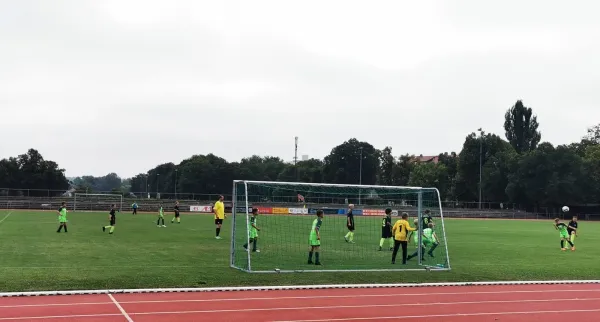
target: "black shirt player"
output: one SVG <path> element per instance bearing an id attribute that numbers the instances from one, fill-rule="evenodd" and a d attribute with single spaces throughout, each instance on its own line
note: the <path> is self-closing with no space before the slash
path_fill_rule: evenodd
<path id="1" fill-rule="evenodd" d="M 572 250 L 575 250 L 574 243 L 575 238 L 577 235 L 578 222 L 577 221 L 577 216 L 573 216 L 571 221 L 568 224 L 567 230 L 569 237 L 569 239 L 572 245 Z"/>
<path id="2" fill-rule="evenodd" d="M 430 210 L 428 209 L 426 210 L 425 211 L 422 219 L 423 225 L 422 224 L 423 229 L 424 229 L 429 226 L 430 223 L 433 223 L 433 221 Z"/>
<path id="3" fill-rule="evenodd" d="M 116 215 L 115 204 L 111 205 L 111 209 L 109 215 L 109 225 L 107 226 L 103 226 L 102 229 L 104 231 L 108 228 L 110 228 L 109 234 L 113 234 L 115 228 L 116 222 Z"/>
<path id="4" fill-rule="evenodd" d="M 177 200 L 174 207 L 174 216 L 171 222 L 172 224 L 176 219 L 179 225 L 181 223 L 180 220 L 179 203 Z"/>
<path id="5" fill-rule="evenodd" d="M 379 247 L 379 251 L 381 251 L 384 243 L 387 238 L 389 240 L 390 250 L 393 250 L 394 244 L 394 240 L 392 237 L 392 210 L 389 208 L 385 210 L 385 213 L 387 215 L 383 218 L 382 223 L 382 230 L 380 243 Z"/>
<path id="6" fill-rule="evenodd" d="M 353 239 L 354 235 L 355 226 L 354 221 L 354 217 L 353 213 L 354 205 L 350 203 L 349 208 L 347 215 L 346 225 L 349 231 L 348 232 L 345 237 L 345 241 L 350 243 L 354 243 Z"/>

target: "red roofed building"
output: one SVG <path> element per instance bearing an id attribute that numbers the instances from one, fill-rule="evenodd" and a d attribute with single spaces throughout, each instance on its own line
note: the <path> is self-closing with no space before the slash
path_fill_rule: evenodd
<path id="1" fill-rule="evenodd" d="M 426 163 L 430 162 L 436 164 L 439 162 L 439 156 L 427 156 L 419 155 L 421 156 L 417 156 L 414 158 L 414 162 L 422 163 Z"/>

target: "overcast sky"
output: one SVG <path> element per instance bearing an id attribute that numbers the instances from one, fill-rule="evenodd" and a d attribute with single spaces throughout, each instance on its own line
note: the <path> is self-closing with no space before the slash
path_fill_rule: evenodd
<path id="1" fill-rule="evenodd" d="M 529 0 L 525 1 L 311 1 L 261 0 L 175 1 L 80 0 L 64 1 L 0 0 L 0 158 L 15 156 L 35 147 L 47 158 L 58 162 L 68 176 L 117 174 L 127 178 L 165 162 L 178 162 L 192 155 L 214 153 L 232 162 L 253 154 L 278 156 L 289 162 L 294 155 L 294 136 L 299 136 L 299 155 L 321 158 L 328 154 L 332 147 L 354 136 L 379 148 L 391 146 L 395 154 L 435 154 L 446 151 L 460 151 L 466 135 L 480 127 L 504 137 L 503 113 L 520 98 L 537 113 L 543 140 L 558 145 L 578 140 L 589 127 L 600 122 L 600 1 Z"/>

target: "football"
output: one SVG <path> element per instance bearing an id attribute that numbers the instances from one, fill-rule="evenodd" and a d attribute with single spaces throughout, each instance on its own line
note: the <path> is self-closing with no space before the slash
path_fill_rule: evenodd
<path id="1" fill-rule="evenodd" d="M 566 213 L 566 212 L 570 212 L 568 211 L 570 210 L 568 206 L 563 206 L 562 209 L 562 211 Z"/>

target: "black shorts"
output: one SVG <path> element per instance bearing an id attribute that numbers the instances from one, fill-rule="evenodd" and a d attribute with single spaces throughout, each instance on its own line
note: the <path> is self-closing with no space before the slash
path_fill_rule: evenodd
<path id="1" fill-rule="evenodd" d="M 110 225 L 113 226 L 115 225 L 116 221 L 116 217 L 112 216 L 110 219 Z"/>
<path id="2" fill-rule="evenodd" d="M 176 218 L 180 217 L 179 211 L 175 211 L 175 216 Z"/>
<path id="3" fill-rule="evenodd" d="M 355 226 L 353 224 L 349 226 L 347 226 L 347 227 L 349 231 L 353 232 L 355 230 Z"/>
<path id="4" fill-rule="evenodd" d="M 223 219 L 215 219 L 215 225 L 221 225 L 223 223 Z"/>
<path id="5" fill-rule="evenodd" d="M 392 230 L 386 227 L 383 227 L 382 229 L 381 238 L 392 238 Z"/>

